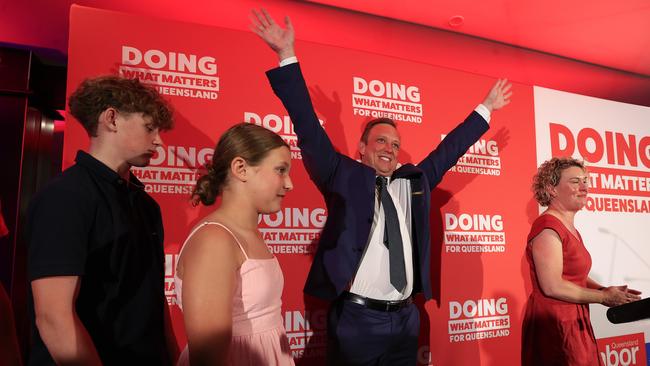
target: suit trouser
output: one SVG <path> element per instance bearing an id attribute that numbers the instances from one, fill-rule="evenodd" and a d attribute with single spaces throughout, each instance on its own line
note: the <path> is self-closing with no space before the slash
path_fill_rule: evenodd
<path id="1" fill-rule="evenodd" d="M 331 304 L 328 314 L 328 339 L 327 364 L 332 366 L 353 365 L 405 365 L 412 366 L 416 365 L 420 321 L 419 311 L 415 305 L 411 304 L 394 312 L 386 312 L 369 309 L 361 305 L 341 299 L 337 299 Z"/>

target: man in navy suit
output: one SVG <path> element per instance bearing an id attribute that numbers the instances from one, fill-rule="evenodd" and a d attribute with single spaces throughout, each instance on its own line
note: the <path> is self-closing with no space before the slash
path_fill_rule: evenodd
<path id="1" fill-rule="evenodd" d="M 267 72 L 271 86 L 286 108 L 292 120 L 305 166 L 312 180 L 323 194 L 328 210 L 328 218 L 320 237 L 319 244 L 304 290 L 309 295 L 332 301 L 328 316 L 328 364 L 333 365 L 412 365 L 416 363 L 419 329 L 419 313 L 412 301 L 413 295 L 422 292 L 427 300 L 432 297 L 429 271 L 430 241 L 428 218 L 430 203 L 430 192 L 440 181 L 442 177 L 487 129 L 491 112 L 509 104 L 510 86 L 504 79 L 498 81 L 481 104 L 462 123 L 449 133 L 439 146 L 418 164 L 399 165 L 400 136 L 393 119 L 381 118 L 368 122 L 359 142 L 361 162 L 337 153 L 317 118 L 293 48 L 294 32 L 289 18 L 285 18 L 286 29 L 281 28 L 263 9 L 261 14 L 255 11 L 251 28 L 277 53 L 281 66 Z"/>

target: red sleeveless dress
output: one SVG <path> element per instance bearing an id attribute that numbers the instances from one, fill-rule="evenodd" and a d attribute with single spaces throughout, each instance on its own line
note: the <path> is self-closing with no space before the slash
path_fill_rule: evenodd
<path id="1" fill-rule="evenodd" d="M 533 291 L 528 300 L 522 330 L 522 366 L 566 366 L 595 366 L 602 365 L 597 350 L 595 336 L 590 322 L 589 305 L 566 302 L 545 296 L 540 289 L 533 260 L 531 242 L 543 229 L 550 229 L 556 232 L 562 241 L 563 261 L 563 269 L 562 278 L 586 288 L 588 274 L 592 265 L 591 257 L 584 245 L 580 235 L 574 236 L 557 217 L 547 214 L 538 217 L 534 222 L 527 239 L 526 255 L 530 268 Z"/>

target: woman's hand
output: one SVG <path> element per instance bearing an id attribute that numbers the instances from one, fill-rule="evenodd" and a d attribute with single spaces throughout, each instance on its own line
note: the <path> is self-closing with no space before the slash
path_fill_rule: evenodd
<path id="1" fill-rule="evenodd" d="M 602 304 L 606 306 L 611 307 L 620 305 L 636 301 L 641 299 L 639 291 L 632 289 L 628 289 L 626 284 L 622 286 L 611 286 L 601 290 L 603 293 L 603 297 Z"/>

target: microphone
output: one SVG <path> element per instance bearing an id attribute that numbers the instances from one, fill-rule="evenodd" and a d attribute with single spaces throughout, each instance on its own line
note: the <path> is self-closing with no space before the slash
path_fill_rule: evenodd
<path id="1" fill-rule="evenodd" d="M 646 298 L 641 300 L 609 308 L 606 314 L 609 321 L 615 324 L 626 323 L 644 319 L 650 318 L 650 298 Z"/>

